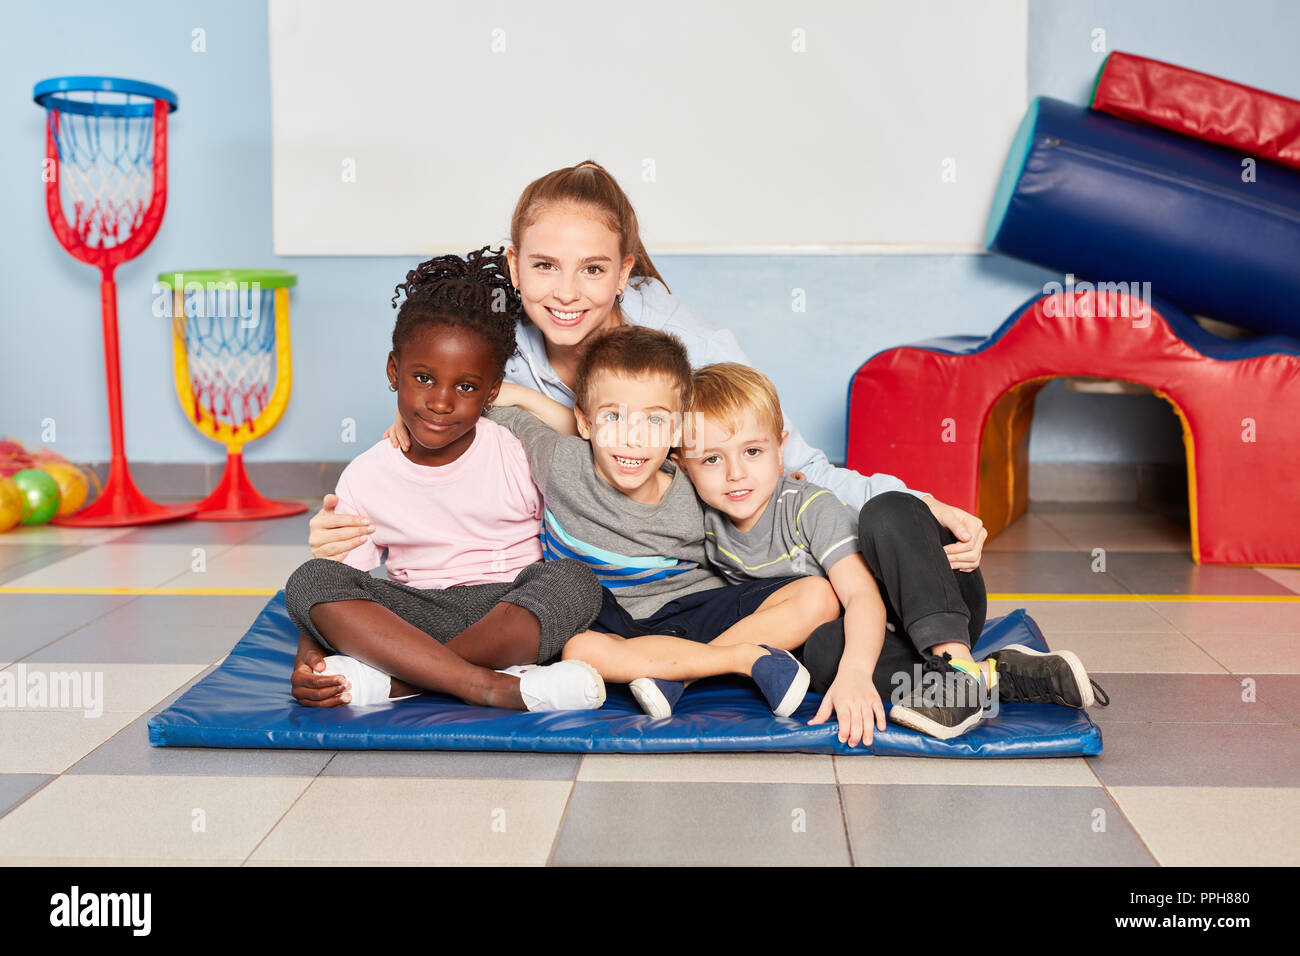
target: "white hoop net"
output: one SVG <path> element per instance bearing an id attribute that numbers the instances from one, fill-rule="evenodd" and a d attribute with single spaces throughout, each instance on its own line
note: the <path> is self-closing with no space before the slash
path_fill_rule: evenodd
<path id="1" fill-rule="evenodd" d="M 50 109 L 48 120 L 53 125 L 57 116 L 55 136 L 59 160 L 59 176 L 64 209 L 73 229 L 88 247 L 109 248 L 124 243 L 139 226 L 153 196 L 154 117 L 127 117 L 98 113 L 86 114 Z M 63 92 L 62 97 L 96 105 L 153 103 L 152 97 L 100 91 Z"/>
<path id="2" fill-rule="evenodd" d="M 186 291 L 184 295 L 183 329 L 195 415 L 235 429 L 246 428 L 253 438 L 252 423 L 268 402 L 274 386 L 276 366 L 275 345 L 274 291 L 242 283 L 225 288 Z"/>

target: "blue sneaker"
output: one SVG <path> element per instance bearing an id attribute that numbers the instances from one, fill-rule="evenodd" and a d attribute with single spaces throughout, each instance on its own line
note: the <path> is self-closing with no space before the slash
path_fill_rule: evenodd
<path id="1" fill-rule="evenodd" d="M 804 666 L 787 651 L 773 648 L 767 645 L 759 645 L 769 652 L 757 660 L 751 671 L 752 677 L 776 716 L 789 717 L 802 702 L 809 686 L 810 675 Z"/>
<path id="2" fill-rule="evenodd" d="M 666 718 L 672 715 L 674 707 L 684 692 L 684 682 L 649 678 L 640 678 L 631 682 L 629 686 L 632 694 L 645 713 L 654 718 Z"/>

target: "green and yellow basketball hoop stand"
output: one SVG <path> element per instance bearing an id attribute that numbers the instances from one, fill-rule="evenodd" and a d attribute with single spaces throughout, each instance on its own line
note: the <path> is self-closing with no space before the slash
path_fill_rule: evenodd
<path id="1" fill-rule="evenodd" d="M 304 512 L 307 506 L 301 502 L 267 499 L 256 490 L 245 471 L 242 446 L 269 433 L 279 421 L 287 405 L 292 385 L 290 344 L 289 291 L 297 282 L 296 274 L 280 270 L 235 269 L 160 273 L 158 280 L 171 304 L 175 389 L 184 413 L 201 433 L 227 447 L 227 462 L 220 484 L 198 505 L 195 520 L 245 520 L 287 516 Z"/>

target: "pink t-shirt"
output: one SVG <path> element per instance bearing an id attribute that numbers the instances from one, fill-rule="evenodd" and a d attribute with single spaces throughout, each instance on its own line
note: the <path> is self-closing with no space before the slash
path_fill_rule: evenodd
<path id="1" fill-rule="evenodd" d="M 523 567 L 542 559 L 539 535 L 542 512 L 541 496 L 534 484 L 524 448 L 509 430 L 485 418 L 478 421 L 473 442 L 457 461 L 438 467 L 414 464 L 385 438 L 356 458 L 344 470 L 337 484 L 338 514 L 365 514 L 377 529 L 366 542 L 349 553 L 344 563 L 367 572 L 385 562 L 389 579 L 423 589 L 443 588 L 455 585 L 512 581 Z"/>

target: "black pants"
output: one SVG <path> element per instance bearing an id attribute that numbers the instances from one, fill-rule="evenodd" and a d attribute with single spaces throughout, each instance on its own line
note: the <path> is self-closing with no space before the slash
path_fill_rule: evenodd
<path id="1" fill-rule="evenodd" d="M 980 569 L 968 572 L 951 569 L 942 546 L 956 542 L 956 536 L 937 521 L 921 499 L 903 492 L 887 492 L 867 500 L 859 515 L 859 546 L 885 602 L 888 625 L 882 650 L 873 673 L 873 682 L 884 701 L 899 686 L 898 673 L 911 679 L 916 669 L 929 655 L 927 649 L 939 642 L 960 641 L 975 646 L 982 632 L 987 612 L 987 594 Z M 834 680 L 844 648 L 844 626 L 843 617 L 818 627 L 803 647 L 803 660 L 811 676 L 811 690 L 823 694 Z"/>

